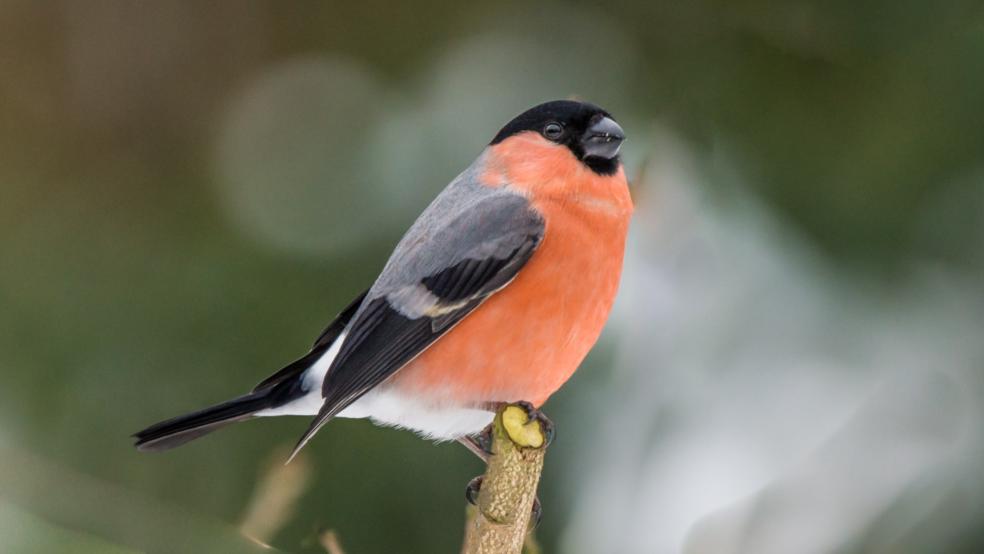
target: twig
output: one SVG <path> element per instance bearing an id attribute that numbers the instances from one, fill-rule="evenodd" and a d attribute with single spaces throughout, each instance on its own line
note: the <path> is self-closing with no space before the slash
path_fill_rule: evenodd
<path id="1" fill-rule="evenodd" d="M 300 497 L 306 490 L 310 480 L 311 470 L 310 464 L 306 458 L 299 458 L 289 465 L 284 465 L 283 461 L 288 451 L 282 448 L 276 451 L 269 461 L 260 481 L 257 485 L 240 525 L 240 530 L 244 535 L 261 544 L 266 545 L 287 523 L 293 515 Z"/>
<path id="2" fill-rule="evenodd" d="M 321 545 L 328 554 L 345 554 L 340 544 L 337 534 L 334 530 L 327 530 L 320 534 L 319 541 Z"/>
<path id="3" fill-rule="evenodd" d="M 544 460 L 546 439 L 540 420 L 529 421 L 525 409 L 516 405 L 505 405 L 495 416 L 492 433 L 492 451 L 479 494 L 477 506 L 469 510 L 462 554 L 519 554 L 522 549 L 529 525 Z"/>

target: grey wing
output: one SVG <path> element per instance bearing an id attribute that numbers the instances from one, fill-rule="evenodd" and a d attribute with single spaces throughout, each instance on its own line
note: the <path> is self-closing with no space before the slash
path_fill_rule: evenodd
<path id="1" fill-rule="evenodd" d="M 328 371 L 323 384 L 324 405 L 298 445 L 295 452 L 327 421 L 416 357 L 493 294 L 509 284 L 531 257 L 543 239 L 544 222 L 524 197 L 512 194 L 498 193 L 485 195 L 457 210 L 444 225 L 434 225 L 427 211 L 402 240 L 349 326 L 346 339 Z"/>

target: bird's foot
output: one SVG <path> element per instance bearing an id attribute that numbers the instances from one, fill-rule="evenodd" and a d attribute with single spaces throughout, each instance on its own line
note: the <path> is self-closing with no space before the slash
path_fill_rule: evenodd
<path id="1" fill-rule="evenodd" d="M 542 519 L 543 512 L 541 503 L 538 497 L 535 497 L 532 509 L 531 516 L 531 521 L 529 527 L 528 532 L 534 531 L 539 525 Z"/>
<path id="2" fill-rule="evenodd" d="M 477 507 L 481 487 L 484 477 L 480 475 L 472 479 L 466 487 L 465 496 L 468 503 Z M 538 497 L 535 497 L 531 513 L 531 519 L 528 532 L 531 532 L 538 527 L 542 519 L 542 505 Z"/>
<path id="3" fill-rule="evenodd" d="M 493 448 L 493 431 L 494 423 L 491 423 L 475 436 L 475 441 L 479 448 L 488 456 L 494 455 Z"/>
<path id="4" fill-rule="evenodd" d="M 517 423 L 525 428 L 529 428 L 533 422 L 539 422 L 539 430 L 542 435 L 542 444 L 529 444 L 528 446 L 547 448 L 553 441 L 556 433 L 554 423 L 540 410 L 534 407 L 530 402 L 524 401 L 521 401 L 510 404 L 519 408 L 525 413 L 526 421 L 513 423 L 514 427 Z M 503 422 L 511 436 L 515 439 L 516 437 L 512 429 L 509 428 L 509 423 L 504 412 Z"/>
<path id="5" fill-rule="evenodd" d="M 488 463 L 489 459 L 494 453 L 492 449 L 492 432 L 493 426 L 491 424 L 477 434 L 464 436 L 456 439 L 484 462 Z"/>
<path id="6" fill-rule="evenodd" d="M 470 480 L 466 487 L 465 494 L 466 499 L 469 504 L 477 506 L 478 502 L 478 498 L 482 483 L 484 479 L 484 475 L 479 475 Z"/>

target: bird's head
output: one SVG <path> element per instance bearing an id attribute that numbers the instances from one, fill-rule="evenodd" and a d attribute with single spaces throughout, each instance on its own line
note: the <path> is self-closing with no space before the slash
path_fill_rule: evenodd
<path id="1" fill-rule="evenodd" d="M 502 128 L 491 142 L 492 147 L 514 137 L 532 138 L 568 148 L 578 160 L 599 175 L 612 175 L 618 170 L 620 147 L 625 138 L 624 132 L 608 112 L 590 103 L 566 100 L 557 100 L 538 105 L 520 114 Z"/>

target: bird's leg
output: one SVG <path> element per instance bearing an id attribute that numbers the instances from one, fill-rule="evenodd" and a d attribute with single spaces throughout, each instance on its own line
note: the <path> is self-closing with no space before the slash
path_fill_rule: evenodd
<path id="1" fill-rule="evenodd" d="M 488 427 L 477 435 L 468 435 L 458 438 L 457 441 L 467 448 L 471 452 L 481 459 L 483 462 L 488 463 L 489 457 L 492 453 L 490 449 L 491 447 L 491 440 L 490 435 L 486 435 L 487 432 L 490 433 L 490 427 Z"/>
<path id="2" fill-rule="evenodd" d="M 487 462 L 487 457 L 493 455 L 492 445 L 493 441 L 493 423 L 489 423 L 481 432 L 474 436 L 474 439 L 478 445 L 486 455 L 486 460 Z"/>

